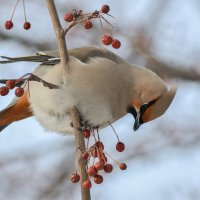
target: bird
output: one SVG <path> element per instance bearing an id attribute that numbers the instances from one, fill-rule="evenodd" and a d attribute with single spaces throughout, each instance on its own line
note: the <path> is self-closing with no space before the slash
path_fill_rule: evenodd
<path id="1" fill-rule="evenodd" d="M 39 62 L 40 64 L 32 73 L 42 79 L 59 87 L 58 89 L 50 89 L 39 82 L 33 81 L 29 81 L 29 91 L 25 85 L 25 92 L 23 96 L 19 98 L 15 98 L 8 107 L 0 111 L 0 132 L 9 125 L 14 122 L 30 117 L 34 116 L 44 128 L 51 132 L 55 132 L 63 134 L 69 134 L 74 133 L 69 114 L 69 107 L 76 106 L 82 119 L 92 127 L 103 128 L 114 122 L 129 113 L 133 115 L 134 121 L 133 130 L 136 131 L 143 124 L 151 121 L 163 115 L 172 102 L 176 93 L 177 87 L 168 85 L 154 72 L 146 68 L 128 62 L 108 49 L 101 47 L 86 46 L 69 50 L 69 65 L 70 69 L 65 81 L 63 81 L 62 67 L 59 55 L 59 51 L 53 51 L 39 52 L 35 55 L 22 57 L 11 58 L 2 56 L 5 60 L 0 63 L 7 63 L 23 61 L 34 62 Z"/>

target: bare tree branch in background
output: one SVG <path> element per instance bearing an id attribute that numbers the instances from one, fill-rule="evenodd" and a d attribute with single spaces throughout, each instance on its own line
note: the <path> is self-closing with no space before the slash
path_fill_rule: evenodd
<path id="1" fill-rule="evenodd" d="M 12 37 L 0 31 L 0 40 L 4 41 L 9 40 L 9 42 L 12 38 L 12 41 L 15 41 L 28 48 L 33 47 L 37 48 L 35 49 L 44 50 L 51 49 L 53 48 L 55 44 L 50 43 L 52 42 L 46 43 L 41 42 L 43 41 L 37 42 L 33 41 L 28 39 L 26 39 L 17 35 L 12 35 Z"/>

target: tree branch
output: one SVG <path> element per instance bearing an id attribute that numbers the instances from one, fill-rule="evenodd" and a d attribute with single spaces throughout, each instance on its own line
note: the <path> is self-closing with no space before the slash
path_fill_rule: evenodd
<path id="1" fill-rule="evenodd" d="M 86 166 L 87 162 L 82 159 L 82 154 L 79 147 L 83 147 L 81 148 L 85 149 L 85 144 L 84 139 L 81 132 L 79 131 L 80 125 L 80 120 L 78 111 L 76 107 L 74 107 L 69 110 L 69 111 L 71 119 L 73 123 L 74 132 L 75 136 L 75 141 L 77 149 L 77 158 L 80 170 L 79 169 L 81 176 L 81 184 L 86 180 L 88 179 L 87 171 L 86 170 Z M 83 187 L 81 187 L 82 199 L 83 200 L 90 200 L 90 190 L 83 189 Z"/>
<path id="2" fill-rule="evenodd" d="M 59 52 L 60 54 L 61 61 L 63 73 L 64 83 L 66 78 L 66 77 L 69 71 L 69 66 L 68 59 L 69 61 L 68 55 L 66 43 L 65 38 L 65 33 L 60 23 L 60 22 L 55 5 L 54 0 L 47 0 L 47 3 L 48 7 L 52 22 L 57 38 Z"/>
<path id="3" fill-rule="evenodd" d="M 81 157 L 81 153 L 80 148 L 81 147 L 85 148 L 85 144 L 84 139 L 80 130 L 80 121 L 78 109 L 75 107 L 71 107 L 73 108 L 69 108 L 69 112 L 73 125 L 75 137 L 76 145 L 76 153 L 77 159 L 79 162 L 79 167 L 81 182 L 81 188 L 82 200 L 89 200 L 91 199 L 90 194 L 90 190 L 84 190 L 82 184 L 86 179 L 87 181 L 88 177 L 86 169 L 86 164 Z M 49 11 L 52 21 L 53 25 L 57 38 L 58 46 L 60 54 L 61 61 L 61 65 L 62 64 L 64 83 L 66 78 L 69 73 L 69 58 L 66 45 L 65 36 L 65 32 L 63 28 L 61 26 L 57 12 L 54 1 L 52 0 L 47 0 L 48 7 Z"/>

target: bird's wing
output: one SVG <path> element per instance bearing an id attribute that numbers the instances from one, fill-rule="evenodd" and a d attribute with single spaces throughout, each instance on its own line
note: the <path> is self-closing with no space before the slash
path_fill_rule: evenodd
<path id="1" fill-rule="evenodd" d="M 7 106 L 4 110 L 0 111 L 0 132 L 7 126 L 12 123 L 12 122 L 21 120 L 32 116 L 32 112 L 30 111 L 28 99 L 28 92 L 25 92 L 23 96 L 20 98 L 15 98 L 8 107 Z"/>
<path id="2" fill-rule="evenodd" d="M 78 59 L 82 62 L 87 63 L 87 61 L 91 58 L 100 57 L 104 58 L 109 59 L 116 63 L 120 63 L 123 62 L 122 58 L 121 58 L 112 52 L 104 48 L 94 47 L 87 46 L 89 47 L 84 47 L 76 48 L 69 50 L 69 55 L 74 57 Z M 0 60 L 0 63 L 4 64 L 9 63 L 24 61 L 29 62 L 39 62 L 43 64 L 50 65 L 54 65 L 60 62 L 60 57 L 58 49 L 53 51 L 49 51 L 39 52 L 35 55 L 30 56 L 18 57 L 12 57 L 14 58 L 4 56 L 0 56 L 3 60 Z"/>
<path id="3" fill-rule="evenodd" d="M 28 117 L 32 116 L 32 112 L 29 109 L 28 94 L 27 92 L 20 98 L 14 99 L 14 100 L 8 107 L 1 111 L 0 112 L 0 132 L 7 126 L 13 122 L 16 121 L 24 119 Z M 60 62 L 60 58 L 59 51 L 55 50 L 56 51 L 51 51 L 39 52 L 35 55 L 32 56 L 18 57 L 13 58 L 9 57 L 2 56 L 0 57 L 4 60 L 1 61 L 0 59 L 0 63 L 8 63 L 24 61 L 31 62 L 39 62 L 43 65 L 41 65 L 37 68 L 36 69 L 37 74 L 45 73 L 48 68 L 48 67 L 52 67 L 49 65 L 54 65 Z M 74 48 L 76 49 L 69 50 L 69 55 L 74 57 L 78 59 L 82 62 L 86 63 L 92 58 L 99 57 L 109 59 L 116 63 L 120 63 L 125 61 L 124 60 L 112 52 L 104 48 L 92 47 L 87 46 L 89 47 Z M 5 80 L 0 80 L 0 83 L 4 83 L 7 81 Z M 23 81 L 22 83 L 19 84 L 23 84 Z"/>
<path id="4" fill-rule="evenodd" d="M 89 47 L 86 47 L 76 48 L 69 50 L 69 55 L 70 55 L 78 59 L 82 62 L 87 63 L 87 61 L 91 58 L 100 57 L 112 60 L 113 62 L 118 63 L 124 62 L 124 60 L 112 52 L 104 48 L 94 47 L 87 46 Z"/>

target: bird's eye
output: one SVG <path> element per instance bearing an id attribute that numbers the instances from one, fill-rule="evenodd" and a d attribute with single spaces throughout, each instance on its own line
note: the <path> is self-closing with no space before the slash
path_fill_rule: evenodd
<path id="1" fill-rule="evenodd" d="M 129 106 L 127 110 L 127 112 L 133 115 L 136 120 L 137 114 L 137 113 L 134 107 L 133 106 Z"/>
<path id="2" fill-rule="evenodd" d="M 142 117 L 145 111 L 154 104 L 156 104 L 154 103 L 158 100 L 156 99 L 153 100 L 148 103 L 143 104 L 140 108 L 140 122 L 142 125 L 143 121 Z"/>

